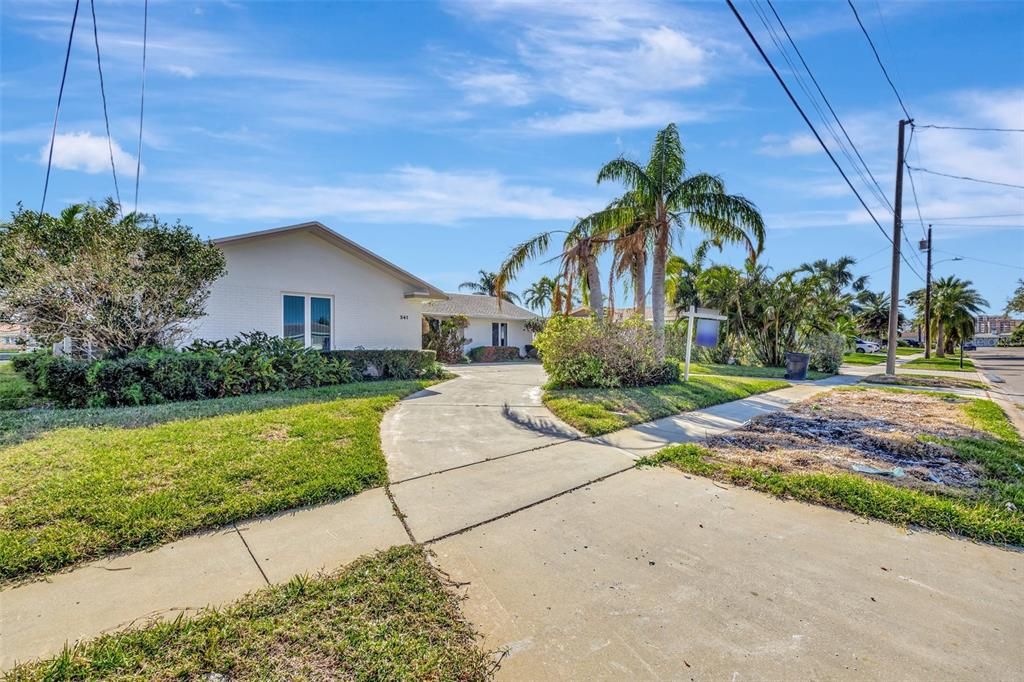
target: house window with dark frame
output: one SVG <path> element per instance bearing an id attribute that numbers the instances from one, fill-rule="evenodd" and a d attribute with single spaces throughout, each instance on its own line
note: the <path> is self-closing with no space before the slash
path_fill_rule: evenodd
<path id="1" fill-rule="evenodd" d="M 508 336 L 507 323 L 492 323 L 492 346 L 508 346 Z"/>

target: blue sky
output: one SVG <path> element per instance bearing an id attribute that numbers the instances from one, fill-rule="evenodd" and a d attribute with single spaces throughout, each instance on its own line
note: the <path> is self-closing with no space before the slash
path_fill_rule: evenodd
<path id="1" fill-rule="evenodd" d="M 543 230 L 567 228 L 576 217 L 603 207 L 621 188 L 594 184 L 598 167 L 620 154 L 643 159 L 655 131 L 674 120 L 680 127 L 691 170 L 721 174 L 731 190 L 757 203 L 769 224 L 765 260 L 779 271 L 821 257 L 855 256 L 874 289 L 888 288 L 888 245 L 817 145 L 724 3 L 378 2 L 160 2 L 151 1 L 140 208 L 171 222 L 179 218 L 205 236 L 219 236 L 317 219 L 446 290 L 498 265 L 514 244 Z M 1024 128 L 1024 2 L 879 2 L 859 0 L 856 6 L 918 123 Z M 38 205 L 73 0 L 3 0 L 2 41 L 2 210 Z M 892 192 L 898 107 L 846 3 L 779 2 L 775 6 L 887 195 Z M 935 273 L 970 278 L 998 312 L 1024 269 L 1024 191 L 914 174 L 924 221 L 935 223 L 936 261 L 960 255 L 968 260 L 937 263 Z M 82 2 L 59 126 L 47 209 L 113 194 L 88 2 Z M 134 188 L 142 28 L 142 3 L 97 1 L 96 9 L 121 197 L 130 207 Z M 1024 134 L 918 130 L 909 154 L 913 166 L 1024 185 Z M 766 46 L 772 45 L 750 1 L 738 0 L 738 7 Z M 922 232 L 907 185 L 904 221 L 914 245 Z M 556 268 L 539 262 L 524 271 L 516 290 Z M 891 231 L 891 215 L 855 180 L 880 221 Z M 700 238 L 692 230 L 676 248 L 685 255 Z M 904 266 L 903 291 L 922 285 Z M 740 253 L 729 249 L 714 261 L 740 263 Z M 798 93 L 780 54 L 768 51 Z"/>

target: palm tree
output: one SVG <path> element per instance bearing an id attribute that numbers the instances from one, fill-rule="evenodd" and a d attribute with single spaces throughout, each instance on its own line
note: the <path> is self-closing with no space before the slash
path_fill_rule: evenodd
<path id="1" fill-rule="evenodd" d="M 555 290 L 558 285 L 555 279 L 543 275 L 539 280 L 524 291 L 524 301 L 531 309 L 543 311 L 546 307 L 550 305 L 555 294 Z"/>
<path id="2" fill-rule="evenodd" d="M 647 234 L 652 248 L 652 299 L 656 354 L 659 359 L 664 359 L 665 317 L 665 273 L 673 237 L 688 223 L 724 243 L 744 243 L 752 257 L 763 248 L 764 232 L 763 220 L 754 205 L 742 196 L 727 194 L 723 182 L 719 177 L 704 173 L 686 177 L 685 153 L 675 124 L 670 124 L 656 135 L 648 162 L 645 167 L 622 156 L 605 164 L 598 173 L 597 183 L 612 180 L 624 182 L 626 193 L 618 208 L 630 212 L 633 220 L 604 220 L 597 222 L 602 234 L 609 235 L 628 222 L 637 222 Z"/>
<path id="3" fill-rule="evenodd" d="M 602 287 L 598 265 L 598 256 L 611 240 L 604 232 L 605 218 L 603 212 L 580 219 L 570 231 L 550 231 L 541 233 L 515 247 L 501 266 L 494 281 L 495 290 L 499 295 L 504 294 L 507 283 L 513 279 L 527 262 L 544 254 L 549 247 L 552 235 L 561 233 L 566 234 L 560 256 L 561 264 L 560 277 L 566 289 L 566 295 L 559 300 L 572 302 L 575 284 L 579 282 L 584 301 L 598 319 L 603 319 L 604 307 Z"/>
<path id="4" fill-rule="evenodd" d="M 818 279 L 818 281 L 828 286 L 831 291 L 838 295 L 849 285 L 855 293 L 864 290 L 868 280 L 868 276 L 855 277 L 851 269 L 857 260 L 849 256 L 844 256 L 831 263 L 828 259 L 820 259 L 810 263 L 805 263 L 798 268 L 798 272 L 805 272 Z"/>
<path id="5" fill-rule="evenodd" d="M 512 292 L 501 290 L 500 295 L 496 285 L 497 273 L 489 272 L 482 269 L 478 271 L 479 278 L 475 281 L 467 281 L 462 283 L 457 287 L 461 290 L 469 290 L 474 294 L 494 297 L 498 297 L 511 303 L 518 303 L 520 299 L 518 295 Z"/>
<path id="6" fill-rule="evenodd" d="M 936 340 L 936 356 L 944 358 L 948 343 L 956 338 L 962 339 L 968 320 L 973 325 L 973 318 L 988 306 L 988 302 L 974 289 L 970 280 L 961 280 L 952 275 L 934 280 L 932 285 L 931 308 L 931 319 L 925 322 L 930 324 Z M 922 307 L 924 296 L 923 289 L 909 293 L 907 299 Z M 946 339 L 946 331 L 953 331 L 953 339 Z M 923 311 L 919 311 L 919 315 L 923 319 Z"/>
<path id="7" fill-rule="evenodd" d="M 880 340 L 886 336 L 889 322 L 890 297 L 883 292 L 874 292 L 865 290 L 860 292 L 857 297 L 858 312 L 855 317 L 857 325 L 868 335 L 873 335 Z"/>

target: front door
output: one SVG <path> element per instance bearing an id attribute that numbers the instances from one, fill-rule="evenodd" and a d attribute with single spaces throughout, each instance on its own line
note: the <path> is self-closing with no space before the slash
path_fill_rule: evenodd
<path id="1" fill-rule="evenodd" d="M 492 346 L 508 346 L 507 323 L 492 323 Z"/>

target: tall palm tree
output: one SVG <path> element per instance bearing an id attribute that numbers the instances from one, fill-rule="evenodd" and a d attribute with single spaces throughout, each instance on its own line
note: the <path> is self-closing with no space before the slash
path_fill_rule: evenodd
<path id="1" fill-rule="evenodd" d="M 677 127 L 674 123 L 657 133 L 646 166 L 622 157 L 607 162 L 598 173 L 597 183 L 613 180 L 622 182 L 632 199 L 622 204 L 648 234 L 652 250 L 652 281 L 651 294 L 653 310 L 656 354 L 659 359 L 664 359 L 665 313 L 665 273 L 673 238 L 688 223 L 722 242 L 745 244 L 751 257 L 762 251 L 764 236 L 763 220 L 753 203 L 741 196 L 727 194 L 722 178 L 704 173 L 686 176 L 685 153 L 680 140 Z M 605 234 L 610 234 L 624 222 L 617 220 L 618 226 L 606 224 L 600 225 Z"/>
<path id="2" fill-rule="evenodd" d="M 555 279 L 543 275 L 539 280 L 529 287 L 523 292 L 525 304 L 532 309 L 542 311 L 550 305 L 555 294 L 555 290 L 558 285 Z"/>
<path id="3" fill-rule="evenodd" d="M 496 286 L 497 273 L 489 272 L 482 269 L 478 271 L 479 278 L 475 281 L 467 281 L 460 284 L 458 288 L 461 290 L 469 290 L 474 294 L 494 297 L 498 297 L 511 303 L 518 303 L 520 299 L 518 295 L 512 292 L 502 290 L 499 292 Z"/>

